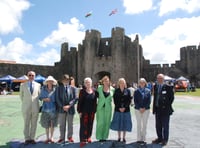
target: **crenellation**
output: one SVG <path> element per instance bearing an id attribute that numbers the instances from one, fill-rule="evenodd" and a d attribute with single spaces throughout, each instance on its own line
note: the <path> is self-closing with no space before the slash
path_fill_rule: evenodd
<path id="1" fill-rule="evenodd" d="M 165 68 L 169 68 L 169 64 L 162 64 L 162 67 Z"/>
<path id="2" fill-rule="evenodd" d="M 187 46 L 186 49 L 189 50 L 197 50 L 197 46 L 195 45 L 189 45 L 191 46 Z"/>
<path id="3" fill-rule="evenodd" d="M 33 70 L 40 74 L 44 76 L 51 75 L 58 79 L 63 73 L 67 73 L 71 76 L 75 77 L 77 84 L 81 84 L 84 78 L 90 76 L 93 80 L 95 84 L 100 79 L 106 74 L 111 78 L 112 82 L 116 83 L 119 78 L 123 77 L 129 82 L 137 82 L 139 77 L 145 77 L 149 81 L 154 81 L 157 74 L 161 72 L 175 78 L 180 77 L 178 76 L 183 75 L 192 80 L 196 84 L 200 84 L 200 63 L 200 45 L 196 46 L 192 45 L 183 47 L 180 48 L 180 60 L 175 61 L 175 64 L 171 64 L 166 63 L 162 64 L 151 64 L 149 59 L 145 59 L 143 55 L 143 50 L 142 46 L 139 42 L 139 37 L 137 34 L 132 42 L 130 37 L 125 35 L 125 30 L 120 27 L 112 28 L 111 37 L 102 38 L 100 32 L 92 29 L 85 32 L 85 37 L 82 43 L 78 44 L 78 47 L 67 47 L 70 45 L 66 42 L 61 44 L 61 58 L 59 62 L 55 62 L 54 66 L 45 66 L 25 64 L 10 64 L 0 63 L 0 76 L 7 74 L 18 76 L 24 75 L 29 70 Z M 20 71 L 18 70 L 20 67 Z"/>
<path id="4" fill-rule="evenodd" d="M 91 29 L 93 30 L 87 30 L 85 34 L 85 39 L 89 39 L 96 36 L 99 37 L 101 37 L 101 33 L 99 31 L 95 30 Z"/>
<path id="5" fill-rule="evenodd" d="M 61 60 L 62 58 L 67 56 L 68 50 L 69 47 L 67 46 L 69 46 L 67 42 L 65 42 L 61 44 Z"/>

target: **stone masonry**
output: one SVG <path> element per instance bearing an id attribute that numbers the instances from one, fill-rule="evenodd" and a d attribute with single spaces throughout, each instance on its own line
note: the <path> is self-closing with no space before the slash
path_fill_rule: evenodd
<path id="1" fill-rule="evenodd" d="M 61 46 L 61 59 L 59 62 L 55 62 L 54 66 L 45 66 L 25 64 L 10 64 L 0 63 L 0 77 L 9 74 L 18 77 L 25 74 L 30 70 L 34 70 L 35 72 L 44 76 L 53 75 L 56 79 L 60 78 L 62 74 L 67 73 L 75 78 L 77 84 L 82 84 L 84 77 L 91 77 L 94 83 L 98 82 L 104 75 L 108 75 L 111 79 L 113 83 L 117 83 L 117 81 L 120 77 L 124 77 L 128 83 L 137 82 L 140 77 L 144 77 L 148 81 L 155 81 L 155 78 L 158 73 L 163 73 L 172 77 L 176 78 L 180 76 L 186 77 L 196 84 L 196 86 L 200 86 L 200 46 L 192 46 L 182 47 L 180 50 L 180 60 L 171 65 L 167 64 L 159 65 L 161 64 L 150 64 L 150 60 L 146 60 L 143 55 L 143 50 L 142 45 L 139 44 L 139 39 L 137 34 L 133 42 L 129 37 L 125 35 L 125 29 L 118 27 L 114 27 L 116 28 L 112 28 L 111 37 L 102 38 L 100 32 L 96 30 L 87 30 L 85 33 L 85 37 L 81 44 L 78 45 L 78 49 L 74 47 L 69 48 L 68 43 L 64 42 Z"/>

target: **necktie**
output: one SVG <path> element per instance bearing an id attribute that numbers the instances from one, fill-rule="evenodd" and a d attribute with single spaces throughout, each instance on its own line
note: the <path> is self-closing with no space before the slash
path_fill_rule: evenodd
<path id="1" fill-rule="evenodd" d="M 68 100 L 69 98 L 70 94 L 69 89 L 69 88 L 70 87 L 66 86 L 66 92 Z"/>
<path id="2" fill-rule="evenodd" d="M 30 89 L 31 95 L 33 93 L 33 89 L 32 82 L 30 82 Z"/>
<path id="3" fill-rule="evenodd" d="M 159 84 L 158 91 L 159 95 L 160 93 L 162 88 L 161 84 Z"/>
<path id="4" fill-rule="evenodd" d="M 157 89 L 157 93 L 156 106 L 159 106 L 159 102 L 160 94 L 162 86 L 159 84 Z"/>

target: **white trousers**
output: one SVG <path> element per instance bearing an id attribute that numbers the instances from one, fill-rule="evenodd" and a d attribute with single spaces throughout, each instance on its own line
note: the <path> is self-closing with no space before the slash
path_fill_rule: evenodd
<path id="1" fill-rule="evenodd" d="M 136 119 L 137 123 L 137 141 L 145 141 L 146 139 L 146 134 L 147 124 L 150 112 L 150 109 L 147 110 L 145 110 L 142 114 L 139 110 L 135 110 Z"/>

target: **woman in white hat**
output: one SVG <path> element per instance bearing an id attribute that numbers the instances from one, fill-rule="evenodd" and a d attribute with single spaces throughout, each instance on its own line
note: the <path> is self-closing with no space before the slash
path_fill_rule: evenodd
<path id="1" fill-rule="evenodd" d="M 45 128 L 46 130 L 46 134 L 47 138 L 45 142 L 46 144 L 50 143 L 54 143 L 53 137 L 54 129 L 57 125 L 56 104 L 55 106 L 55 89 L 57 85 L 57 81 L 51 76 L 48 76 L 46 80 L 44 82 L 44 86 L 42 88 L 41 93 L 39 99 L 44 102 L 43 103 L 41 113 L 42 111 L 41 117 L 41 121 L 40 119 L 41 126 Z"/>

